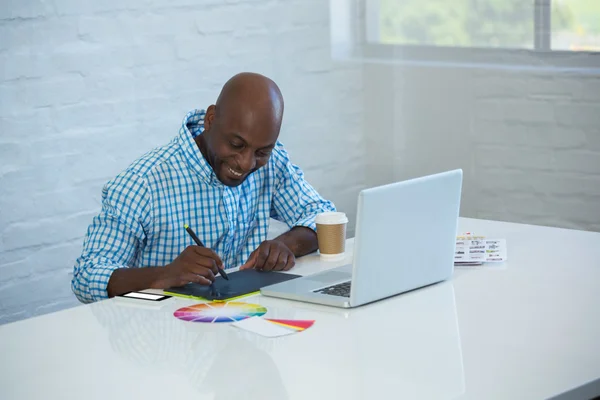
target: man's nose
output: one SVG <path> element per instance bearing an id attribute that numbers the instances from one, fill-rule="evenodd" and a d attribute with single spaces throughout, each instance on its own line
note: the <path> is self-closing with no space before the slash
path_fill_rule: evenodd
<path id="1" fill-rule="evenodd" d="M 248 172 L 254 169 L 256 165 L 256 159 L 254 153 L 249 148 L 240 155 L 239 161 L 239 165 L 243 172 Z"/>

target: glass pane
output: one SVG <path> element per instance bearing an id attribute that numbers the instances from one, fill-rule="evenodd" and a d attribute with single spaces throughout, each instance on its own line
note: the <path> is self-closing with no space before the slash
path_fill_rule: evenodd
<path id="1" fill-rule="evenodd" d="M 551 41 L 553 50 L 586 51 L 600 51 L 600 0 L 553 0 L 552 5 L 552 37 Z"/>
<path id="2" fill-rule="evenodd" d="M 533 49 L 533 1 L 515 0 L 380 0 L 380 32 L 381 42 L 389 44 L 420 45 L 455 47 L 504 48 Z"/>

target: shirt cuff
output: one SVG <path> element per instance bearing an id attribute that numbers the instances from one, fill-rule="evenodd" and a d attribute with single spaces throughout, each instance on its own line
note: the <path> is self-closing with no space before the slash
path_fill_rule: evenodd
<path id="1" fill-rule="evenodd" d="M 315 224 L 316 215 L 312 215 L 308 217 L 306 217 L 298 221 L 294 224 L 294 227 L 306 227 L 311 229 L 316 232 L 316 222 Z"/>
<path id="2" fill-rule="evenodd" d="M 306 227 L 311 229 L 316 232 L 316 225 L 315 220 L 317 215 L 321 213 L 328 212 L 335 212 L 336 210 L 335 206 L 331 202 L 327 205 L 323 205 L 316 209 L 310 210 L 310 214 L 306 217 L 302 218 L 294 223 L 293 227 L 299 226 Z"/>
<path id="3" fill-rule="evenodd" d="M 108 298 L 108 294 L 107 289 L 108 283 L 113 272 L 117 269 L 124 268 L 124 266 L 120 265 L 95 265 L 92 273 L 90 273 L 88 280 L 88 290 L 93 302 L 94 301 L 102 300 Z"/>

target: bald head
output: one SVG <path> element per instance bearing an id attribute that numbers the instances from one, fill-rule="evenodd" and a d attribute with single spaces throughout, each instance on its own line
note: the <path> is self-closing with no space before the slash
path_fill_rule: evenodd
<path id="1" fill-rule="evenodd" d="M 229 186 L 238 186 L 252 173 L 266 164 L 277 141 L 282 123 L 284 104 L 282 95 L 277 85 L 270 79 L 257 73 L 240 73 L 228 80 L 223 87 L 216 103 L 208 107 L 204 121 L 204 132 L 196 140 L 202 153 L 213 169 L 220 181 Z"/>
<path id="2" fill-rule="evenodd" d="M 216 111 L 218 116 L 231 114 L 250 114 L 245 117 L 260 118 L 272 120 L 280 126 L 283 115 L 284 104 L 282 95 L 276 83 L 270 79 L 262 75 L 256 73 L 244 72 L 234 76 L 225 83 L 217 100 L 216 105 Z"/>

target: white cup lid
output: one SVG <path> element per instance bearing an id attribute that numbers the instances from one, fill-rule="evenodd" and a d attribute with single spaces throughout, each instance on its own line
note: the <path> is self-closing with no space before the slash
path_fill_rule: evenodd
<path id="1" fill-rule="evenodd" d="M 345 223 L 348 223 L 348 219 L 345 213 L 341 212 L 324 212 L 316 216 L 315 221 L 317 224 L 326 225 L 333 225 Z"/>

